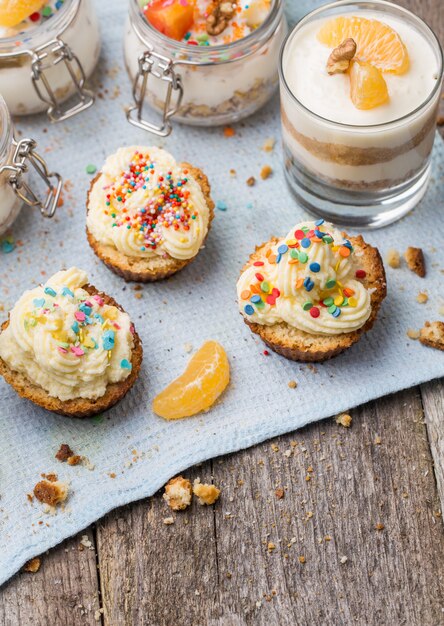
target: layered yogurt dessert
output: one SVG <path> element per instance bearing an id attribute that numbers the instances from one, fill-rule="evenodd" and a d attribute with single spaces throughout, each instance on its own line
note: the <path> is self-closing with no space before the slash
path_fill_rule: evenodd
<path id="1" fill-rule="evenodd" d="M 175 120 L 202 125 L 233 122 L 254 112 L 268 100 L 276 88 L 278 80 L 277 67 L 279 50 L 286 32 L 286 24 L 281 0 L 158 0 L 144 1 L 130 0 L 130 14 L 125 41 L 125 57 L 129 75 L 134 81 L 140 74 L 142 56 L 148 63 L 151 76 L 146 95 L 146 101 L 160 111 L 164 111 L 169 83 L 174 75 L 172 105 Z M 180 88 L 174 86 L 180 81 Z"/>
<path id="2" fill-rule="evenodd" d="M 90 0 L 2 0 L 0 4 L 0 91 L 13 115 L 24 115 L 44 111 L 51 103 L 51 97 L 44 85 L 41 78 L 34 82 L 31 76 L 42 76 L 46 78 L 57 103 L 62 103 L 77 91 L 76 87 L 65 64 L 59 60 L 70 50 L 72 54 L 71 68 L 79 83 L 90 76 L 97 62 L 100 51 L 100 38 L 96 16 Z M 65 44 L 63 48 L 58 48 L 53 43 L 57 37 Z"/>
<path id="3" fill-rule="evenodd" d="M 287 173 L 294 188 L 309 188 L 312 182 L 319 196 L 356 206 L 374 204 L 376 198 L 412 187 L 422 179 L 427 180 L 430 155 L 434 140 L 437 109 L 442 72 L 442 58 L 438 43 L 427 26 L 409 12 L 384 2 L 371 3 L 371 11 L 365 2 L 341 2 L 317 11 L 301 22 L 289 37 L 282 54 L 282 121 Z M 347 191 L 357 192 L 347 198 Z"/>

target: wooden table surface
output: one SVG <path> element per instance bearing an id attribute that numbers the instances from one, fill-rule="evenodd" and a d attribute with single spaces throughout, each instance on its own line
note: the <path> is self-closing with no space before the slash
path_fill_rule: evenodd
<path id="1" fill-rule="evenodd" d="M 184 473 L 187 477 L 217 484 L 222 490 L 222 498 L 213 508 L 196 505 L 176 517 L 175 525 L 165 526 L 162 520 L 170 514 L 160 494 L 114 511 L 93 526 L 44 555 L 38 574 L 20 573 L 0 589 L 0 626 L 96 625 L 113 626 L 253 626 L 378 625 L 436 626 L 444 623 L 444 537 L 441 511 L 444 497 L 444 381 L 437 381 L 370 403 L 352 411 L 353 428 L 343 429 L 332 418 L 250 449 L 203 464 Z M 405 0 L 398 2 L 425 18 L 444 42 L 444 0 Z M 90 549 L 80 545 L 81 535 L 87 535 L 91 543 Z M 275 496 L 277 487 L 286 491 L 282 500 Z"/>

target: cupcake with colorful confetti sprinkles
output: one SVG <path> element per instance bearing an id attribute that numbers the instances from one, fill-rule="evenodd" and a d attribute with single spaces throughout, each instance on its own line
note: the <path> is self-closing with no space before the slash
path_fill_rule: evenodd
<path id="1" fill-rule="evenodd" d="M 239 306 L 245 322 L 270 348 L 289 359 L 308 362 L 326 360 L 337 355 L 357 342 L 363 333 L 371 329 L 375 321 L 381 304 L 386 295 L 386 281 L 384 267 L 378 250 L 365 242 L 362 236 L 350 237 L 339 231 L 331 224 L 319 220 L 296 225 L 284 239 L 274 238 L 256 249 L 243 270 L 237 284 Z"/>
<path id="2" fill-rule="evenodd" d="M 214 204 L 210 196 L 210 186 L 207 178 L 201 170 L 186 163 L 177 163 L 171 154 L 160 148 L 132 146 L 121 148 L 107 159 L 101 171 L 92 182 L 87 199 L 87 234 L 89 243 L 96 254 L 107 266 L 126 280 L 148 282 L 163 279 L 182 269 L 198 254 L 207 236 L 214 213 Z"/>
<path id="3" fill-rule="evenodd" d="M 120 401 L 133 385 L 138 375 L 142 359 L 142 345 L 128 314 L 110 297 L 89 284 L 86 273 L 75 267 L 55 274 L 44 284 L 25 292 L 11 311 L 8 320 L 2 326 L 0 334 L 0 373 L 19 395 L 50 411 L 66 416 L 82 418 L 91 416 L 106 410 Z"/>

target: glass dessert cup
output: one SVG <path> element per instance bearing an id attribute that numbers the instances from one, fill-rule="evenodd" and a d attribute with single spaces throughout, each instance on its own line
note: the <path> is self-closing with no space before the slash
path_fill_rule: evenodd
<path id="1" fill-rule="evenodd" d="M 0 39 L 0 92 L 3 96 L 12 115 L 25 115 L 39 113 L 46 110 L 49 118 L 53 122 L 64 120 L 90 107 L 94 102 L 94 94 L 85 88 L 85 81 L 92 73 L 98 60 L 101 46 L 98 22 L 91 0 L 65 0 L 63 7 L 48 20 L 32 29 L 21 32 L 13 36 Z"/>
<path id="2" fill-rule="evenodd" d="M 443 54 L 436 36 L 422 20 L 407 10 L 383 0 L 363 1 L 342 0 L 322 7 L 307 15 L 288 36 L 282 48 L 279 68 L 280 76 L 281 112 L 285 173 L 290 187 L 300 204 L 310 213 L 338 224 L 357 228 L 380 227 L 397 220 L 414 208 L 425 193 L 430 176 L 432 147 L 434 142 L 439 101 L 443 78 Z M 378 13 L 377 18 L 384 22 L 384 15 L 401 20 L 425 39 L 432 50 L 438 70 L 432 90 L 421 104 L 406 114 L 386 122 L 370 125 L 347 124 L 327 119 L 304 106 L 290 90 L 285 70 L 289 48 L 295 37 L 305 26 L 319 20 L 346 14 L 358 15 L 364 10 Z M 331 51 L 326 47 L 325 62 Z"/>
<path id="3" fill-rule="evenodd" d="M 19 214 L 23 204 L 40 209 L 41 214 L 45 217 L 51 218 L 55 213 L 59 200 L 62 187 L 62 180 L 59 174 L 54 172 L 49 172 L 45 162 L 36 151 L 36 143 L 33 139 L 24 138 L 17 141 L 14 136 L 14 131 L 9 112 L 4 100 L 0 95 L 0 234 L 4 233 L 12 224 Z M 45 188 L 43 193 L 32 188 L 27 181 L 27 175 L 31 165 L 42 180 Z"/>
<path id="4" fill-rule="evenodd" d="M 130 0 L 129 14 L 124 41 L 124 52 L 127 71 L 133 83 L 134 105 L 127 111 L 127 119 L 134 125 L 161 136 L 168 136 L 171 131 L 171 119 L 186 124 L 201 126 L 210 126 L 234 123 L 254 113 L 272 97 L 278 86 L 278 64 L 279 50 L 287 32 L 287 26 L 282 0 L 273 0 L 271 10 L 265 21 L 253 32 L 242 39 L 226 45 L 208 46 L 193 46 L 167 37 L 151 26 L 141 13 L 138 0 Z M 160 125 L 148 119 L 144 112 L 145 103 L 161 115 Z"/>

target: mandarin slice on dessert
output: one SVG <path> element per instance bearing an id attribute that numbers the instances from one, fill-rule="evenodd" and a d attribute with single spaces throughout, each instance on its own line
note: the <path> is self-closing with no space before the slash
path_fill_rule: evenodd
<path id="1" fill-rule="evenodd" d="M 389 99 L 387 84 L 380 70 L 369 63 L 364 63 L 358 61 L 351 63 L 350 74 L 350 95 L 353 103 L 359 110 L 368 110 L 386 103 Z"/>
<path id="2" fill-rule="evenodd" d="M 147 19 L 154 28 L 168 37 L 178 41 L 182 40 L 193 24 L 194 20 L 194 0 L 155 0 L 144 7 L 144 13 Z"/>
<path id="3" fill-rule="evenodd" d="M 348 38 L 353 38 L 357 45 L 356 59 L 363 62 L 369 63 L 384 72 L 396 74 L 404 74 L 409 68 L 409 56 L 405 46 L 397 32 L 386 24 L 377 20 L 353 16 L 349 17 L 341 16 L 328 21 L 318 32 L 318 41 L 334 49 Z"/>
<path id="4" fill-rule="evenodd" d="M 208 410 L 227 387 L 230 377 L 230 369 L 228 359 L 224 349 L 220 344 L 214 341 L 206 341 L 190 360 L 183 374 L 175 380 L 153 399 L 152 410 L 159 416 L 169 420 L 179 419 L 192 416 L 202 411 Z"/>
<path id="5" fill-rule="evenodd" d="M 47 0 L 0 0 L 0 27 L 10 28 L 15 26 L 34 13 L 40 10 Z"/>

